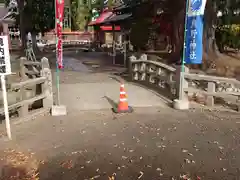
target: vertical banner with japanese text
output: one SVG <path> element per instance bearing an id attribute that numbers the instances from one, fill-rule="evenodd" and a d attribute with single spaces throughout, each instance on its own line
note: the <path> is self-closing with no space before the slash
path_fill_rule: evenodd
<path id="1" fill-rule="evenodd" d="M 62 46 L 62 31 L 63 25 L 64 9 L 64 0 L 55 0 L 56 13 L 55 17 L 56 19 L 56 33 L 57 39 L 56 43 L 57 63 L 59 69 L 62 69 L 63 67 L 63 63 Z"/>
<path id="2" fill-rule="evenodd" d="M 189 4 L 188 5 L 188 10 L 186 14 L 187 18 L 186 19 L 186 23 L 185 48 L 185 52 L 184 50 L 185 56 L 184 63 L 187 64 L 200 64 L 202 63 L 203 45 L 203 40 L 202 42 L 203 36 L 203 19 L 206 3 L 207 0 L 188 0 Z"/>

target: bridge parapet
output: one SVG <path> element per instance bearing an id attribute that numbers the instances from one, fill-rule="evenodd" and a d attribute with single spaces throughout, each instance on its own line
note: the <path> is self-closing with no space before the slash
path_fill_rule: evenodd
<path id="1" fill-rule="evenodd" d="M 172 100 L 177 99 L 187 101 L 192 101 L 209 106 L 213 106 L 217 104 L 225 105 L 229 106 L 234 109 L 240 111 L 240 83 L 237 79 L 214 76 L 202 74 L 191 73 L 185 65 L 184 72 L 181 72 L 181 68 L 180 66 L 176 68 L 160 62 L 150 60 L 146 54 L 142 54 L 138 59 L 136 56 L 131 56 L 129 62 L 129 73 L 133 81 L 137 81 L 142 83 L 142 84 L 156 88 L 159 92 L 167 97 Z M 182 85 L 180 87 L 180 81 L 182 81 Z"/>

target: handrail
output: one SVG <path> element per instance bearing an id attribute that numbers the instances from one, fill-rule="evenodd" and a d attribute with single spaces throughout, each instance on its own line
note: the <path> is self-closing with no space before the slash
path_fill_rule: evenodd
<path id="1" fill-rule="evenodd" d="M 17 83 L 13 83 L 10 85 L 10 89 L 14 90 L 19 89 L 23 87 L 26 87 L 24 88 L 28 87 L 38 84 L 44 83 L 46 81 L 46 77 L 41 77 L 33 79 L 28 79 L 28 80 Z"/>
<path id="2" fill-rule="evenodd" d="M 168 92 L 166 95 L 171 98 L 171 97 L 187 101 L 190 99 L 194 99 L 199 96 L 200 100 L 202 98 L 205 104 L 211 106 L 215 105 L 215 97 L 226 98 L 230 96 L 234 99 L 239 111 L 240 111 L 240 81 L 234 78 L 230 78 L 214 76 L 209 75 L 201 74 L 190 73 L 187 67 L 184 68 L 185 72 L 180 72 L 180 65 L 176 68 L 173 67 L 158 61 L 154 61 L 150 59 L 148 55 L 143 54 L 138 58 L 133 55 L 129 58 L 130 62 L 129 67 L 130 77 L 135 81 L 141 82 L 150 86 L 154 85 L 156 87 L 160 90 L 163 90 Z M 195 83 L 191 86 L 190 82 Z M 182 86 L 180 86 L 180 81 L 181 83 Z"/>
<path id="3" fill-rule="evenodd" d="M 135 63 L 143 62 L 146 63 L 150 63 L 157 66 L 160 66 L 170 71 L 175 72 L 176 70 L 176 69 L 163 63 L 149 60 L 136 59 L 138 60 L 133 60 L 130 62 Z"/>
<path id="4" fill-rule="evenodd" d="M 184 77 L 191 80 L 202 80 L 210 82 L 215 82 L 224 83 L 235 84 L 240 85 L 240 81 L 237 80 L 233 78 L 229 78 L 214 76 L 199 74 L 184 73 Z"/>
<path id="5" fill-rule="evenodd" d="M 49 65 L 48 59 L 44 57 L 44 58 L 41 59 L 41 64 L 39 61 L 39 63 L 35 62 L 26 64 L 26 62 L 30 62 L 25 58 L 20 58 L 20 69 L 21 82 L 13 83 L 11 83 L 8 89 L 8 93 L 15 91 L 15 93 L 19 96 L 15 97 L 18 99 L 13 104 L 9 105 L 9 110 L 12 111 L 17 112 L 18 116 L 18 118 L 25 118 L 29 115 L 32 114 L 32 105 L 37 103 L 38 108 L 44 109 L 49 111 L 53 104 L 52 80 L 51 68 L 50 70 Z M 26 66 L 28 67 L 35 66 L 39 66 L 39 64 L 40 63 L 39 75 L 41 77 L 37 77 L 30 79 L 25 75 L 29 72 L 32 72 L 26 70 Z M 4 111 L 3 107 L 0 107 L 0 114 L 4 112 Z M 39 112 L 35 111 L 33 111 L 37 113 Z M 33 95 L 34 97 L 31 96 Z"/>

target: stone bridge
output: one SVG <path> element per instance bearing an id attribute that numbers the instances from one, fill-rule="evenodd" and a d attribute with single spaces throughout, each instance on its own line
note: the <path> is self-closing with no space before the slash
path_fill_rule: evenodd
<path id="1" fill-rule="evenodd" d="M 83 53 L 73 52 L 77 54 L 64 55 L 65 70 L 60 74 L 61 83 L 60 87 L 61 99 L 61 104 L 66 105 L 69 110 L 86 110 L 109 109 L 119 101 L 119 95 L 120 81 L 125 82 L 129 105 L 136 107 L 158 107 L 165 108 L 174 107 L 178 109 L 187 109 L 193 105 L 199 104 L 202 106 L 227 107 L 235 110 L 239 110 L 240 84 L 239 80 L 191 73 L 186 66 L 184 72 L 180 72 L 180 68 L 175 68 L 157 61 L 149 60 L 148 56 L 144 54 L 140 57 L 130 56 L 127 74 L 125 68 L 111 66 L 111 59 L 103 53 Z"/>
<path id="2" fill-rule="evenodd" d="M 126 90 L 129 105 L 136 107 L 149 107 L 153 106 L 158 107 L 168 107 L 169 100 L 163 96 L 160 95 L 156 92 L 146 87 L 133 82 L 129 80 L 126 76 L 120 75 L 125 72 L 125 68 L 118 67 L 114 67 L 104 61 L 108 61 L 104 55 L 100 53 L 84 53 L 83 57 L 74 57 L 64 56 L 64 70 L 60 74 L 60 91 L 61 103 L 67 106 L 68 111 L 85 110 L 91 110 L 110 109 L 117 104 L 119 100 L 120 88 L 120 82 L 124 82 Z M 53 83 L 55 83 L 55 74 L 53 71 Z"/>

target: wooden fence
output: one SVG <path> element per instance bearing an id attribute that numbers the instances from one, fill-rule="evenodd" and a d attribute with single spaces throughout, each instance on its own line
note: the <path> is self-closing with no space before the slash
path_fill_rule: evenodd
<path id="1" fill-rule="evenodd" d="M 221 101 L 222 104 L 224 100 L 225 105 L 229 104 L 230 106 L 239 111 L 240 109 L 240 83 L 237 79 L 213 76 L 200 74 L 190 73 L 187 67 L 183 68 L 186 70 L 182 73 L 180 71 L 181 67 L 174 68 L 161 62 L 155 61 L 150 60 L 146 54 L 142 54 L 138 59 L 136 56 L 131 56 L 129 62 L 129 71 L 132 80 L 140 82 L 149 86 L 150 85 L 158 89 L 160 93 L 162 93 L 172 100 L 181 98 L 183 98 L 179 96 L 183 96 L 188 100 L 197 102 L 209 106 L 213 106 Z M 182 89 L 180 89 L 180 78 L 183 78 Z"/>
<path id="2" fill-rule="evenodd" d="M 49 111 L 53 104 L 52 81 L 52 76 L 51 71 L 49 67 L 49 63 L 47 58 L 41 58 L 41 62 L 37 62 L 29 61 L 25 58 L 20 58 L 20 68 L 19 72 L 20 78 L 20 82 L 10 83 L 7 85 L 8 89 L 7 88 L 8 97 L 15 97 L 9 104 L 9 109 L 10 115 L 13 115 L 15 117 L 22 118 L 27 119 L 25 118 L 31 117 L 37 114 Z M 2 114 L 5 112 L 2 106 L 0 112 Z"/>

